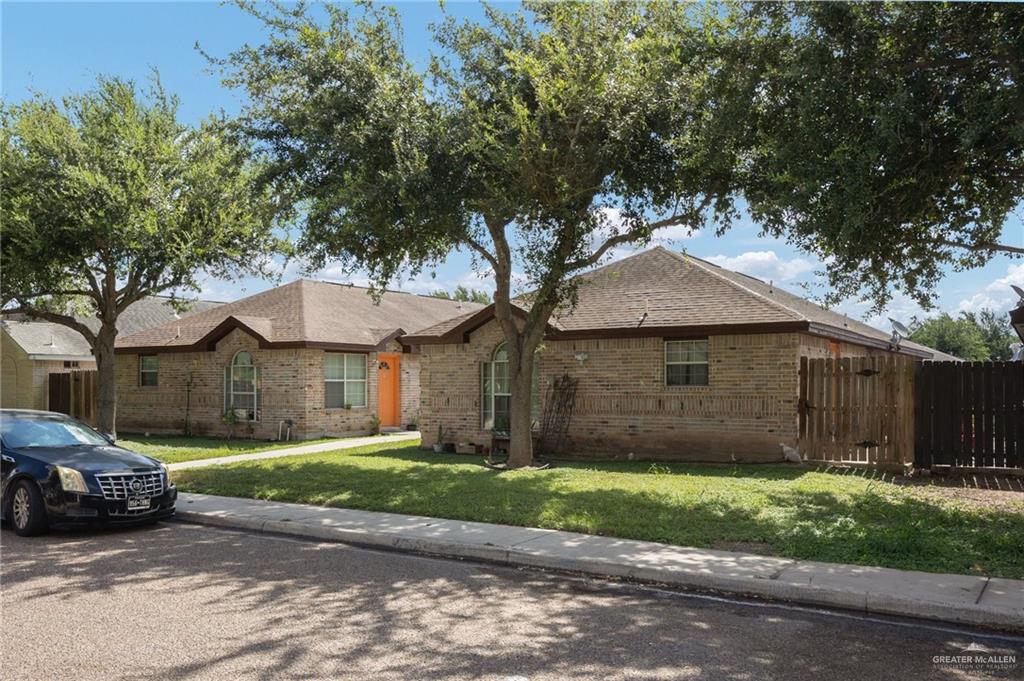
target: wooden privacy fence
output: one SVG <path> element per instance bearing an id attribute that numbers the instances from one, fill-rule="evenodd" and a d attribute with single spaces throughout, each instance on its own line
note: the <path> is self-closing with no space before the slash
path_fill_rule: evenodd
<path id="1" fill-rule="evenodd" d="M 946 466 L 977 468 L 1024 468 L 1024 362 L 923 362 L 916 368 L 916 462 L 919 467 Z"/>
<path id="2" fill-rule="evenodd" d="M 48 377 L 48 409 L 73 416 L 93 425 L 96 423 L 98 386 L 97 371 L 83 371 L 59 373 L 51 373 Z"/>
<path id="3" fill-rule="evenodd" d="M 799 376 L 799 447 L 801 455 L 808 460 L 847 464 L 863 464 L 893 468 L 912 464 L 914 460 L 914 359 L 897 356 L 855 358 L 801 358 Z"/>

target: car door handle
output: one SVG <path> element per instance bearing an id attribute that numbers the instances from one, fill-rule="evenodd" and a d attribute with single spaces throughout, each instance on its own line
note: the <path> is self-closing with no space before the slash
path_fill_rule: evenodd
<path id="1" fill-rule="evenodd" d="M 0 455 L 0 458 L 2 458 L 2 461 L 10 463 L 15 463 L 15 459 L 13 457 L 6 455 Z"/>

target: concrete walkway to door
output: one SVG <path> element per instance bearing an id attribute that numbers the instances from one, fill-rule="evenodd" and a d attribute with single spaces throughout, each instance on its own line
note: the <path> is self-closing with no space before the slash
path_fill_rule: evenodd
<path id="1" fill-rule="evenodd" d="M 196 460 L 170 464 L 168 468 L 173 471 L 246 461 L 302 455 L 324 452 L 342 450 L 377 444 L 385 444 L 403 442 L 420 438 L 420 431 L 404 431 L 371 436 L 345 438 L 329 442 L 325 442 L 259 452 Z"/>

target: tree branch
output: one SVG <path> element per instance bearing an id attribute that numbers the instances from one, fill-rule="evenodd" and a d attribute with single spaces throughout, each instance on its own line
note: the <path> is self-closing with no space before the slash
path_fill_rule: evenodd
<path id="1" fill-rule="evenodd" d="M 567 263 L 566 271 L 570 272 L 592 266 L 598 262 L 612 248 L 618 245 L 634 241 L 645 235 L 666 227 L 687 224 L 691 218 L 687 215 L 677 214 L 664 219 L 644 225 L 642 228 L 638 228 L 610 237 L 588 257 Z M 700 211 L 708 204 L 706 200 L 702 205 Z"/>
<path id="2" fill-rule="evenodd" d="M 42 319 L 63 325 L 76 331 L 82 335 L 90 345 L 91 348 L 95 348 L 96 336 L 90 328 L 70 315 L 56 313 L 38 308 L 27 302 L 21 299 L 16 299 L 20 307 L 16 309 L 5 311 L 9 313 L 24 313 L 31 317 Z"/>
<path id="3" fill-rule="evenodd" d="M 972 244 L 953 240 L 940 239 L 936 242 L 941 245 L 964 249 L 974 252 L 1000 252 L 1024 255 L 1024 247 L 1013 246 L 990 241 L 986 242 L 980 242 Z"/>
<path id="4" fill-rule="evenodd" d="M 467 246 L 476 252 L 487 261 L 491 264 L 492 268 L 497 268 L 497 262 L 495 256 L 488 251 L 485 247 L 474 239 L 466 238 L 465 242 Z"/>

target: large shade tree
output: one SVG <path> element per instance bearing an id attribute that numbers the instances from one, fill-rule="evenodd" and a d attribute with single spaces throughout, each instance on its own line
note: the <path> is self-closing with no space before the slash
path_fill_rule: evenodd
<path id="1" fill-rule="evenodd" d="M 107 432 L 115 433 L 116 397 L 114 344 L 118 317 L 133 303 L 153 293 L 198 291 L 200 277 L 266 273 L 271 266 L 271 256 L 281 245 L 272 228 L 276 212 L 263 187 L 257 185 L 247 149 L 226 133 L 222 121 L 211 119 L 194 128 L 177 120 L 178 99 L 167 94 L 156 79 L 147 89 L 117 78 L 101 78 L 95 90 L 56 102 L 43 96 L 0 108 L 0 167 L 2 171 L 0 256 L 2 260 L 0 295 L 4 308 L 74 328 L 89 342 L 98 365 L 98 426 Z M 98 318 L 99 326 L 85 324 L 77 312 Z"/>
<path id="2" fill-rule="evenodd" d="M 723 46 L 728 64 L 718 75 L 733 81 L 750 102 L 742 189 L 754 218 L 771 235 L 782 237 L 825 260 L 835 300 L 860 293 L 882 306 L 897 289 L 927 305 L 944 270 L 974 268 L 1001 254 L 1024 256 L 1024 232 L 1007 228 L 1007 217 L 1024 199 L 1024 5 L 1007 3 L 752 3 L 735 6 Z"/>
<path id="3" fill-rule="evenodd" d="M 732 215 L 733 124 L 741 118 L 726 96 L 718 101 L 706 74 L 716 69 L 699 7 L 662 3 L 543 3 L 528 3 L 523 11 L 504 13 L 487 7 L 483 23 L 443 21 L 434 29 L 435 57 L 420 70 L 406 56 L 397 15 L 388 8 L 278 7 L 268 13 L 246 4 L 269 28 L 270 38 L 262 45 L 244 47 L 220 61 L 229 85 L 245 89 L 250 104 L 238 124 L 263 152 L 270 168 L 264 179 L 301 211 L 305 227 L 300 243 L 314 265 L 331 258 L 368 271 L 377 287 L 445 258 L 454 249 L 467 249 L 495 280 L 494 311 L 507 343 L 511 386 L 509 467 L 531 464 L 530 386 L 536 352 L 553 311 L 572 302 L 577 282 L 573 275 L 602 261 L 619 244 L 648 241 L 657 229 L 697 230 L 709 218 L 725 223 Z M 513 277 L 527 294 L 516 298 Z"/>

